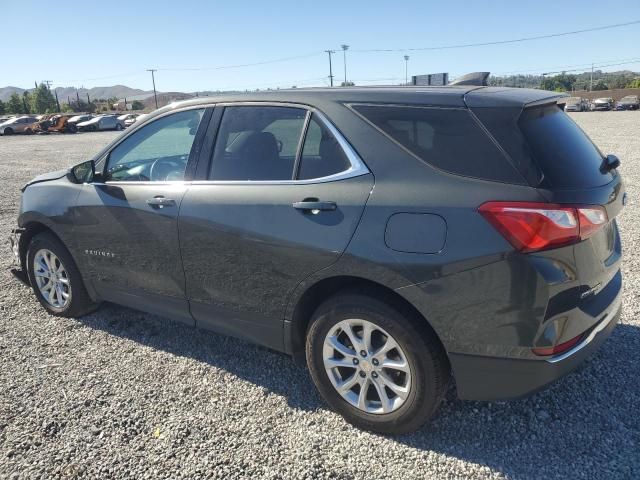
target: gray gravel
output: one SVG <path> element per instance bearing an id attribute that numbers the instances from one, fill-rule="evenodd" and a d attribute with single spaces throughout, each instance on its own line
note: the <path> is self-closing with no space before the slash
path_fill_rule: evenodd
<path id="1" fill-rule="evenodd" d="M 450 394 L 433 422 L 418 433 L 389 439 L 352 428 L 322 404 L 306 371 L 295 366 L 287 357 L 241 341 L 191 329 L 154 316 L 115 306 L 105 306 L 98 312 L 78 320 L 55 318 L 45 314 L 30 291 L 8 274 L 9 254 L 5 247 L 0 258 L 0 478 L 447 478 L 637 478 L 640 474 L 640 320 L 640 277 L 640 128 L 640 112 L 582 113 L 574 116 L 604 151 L 619 153 L 631 201 L 620 220 L 626 254 L 624 268 L 626 282 L 622 322 L 601 350 L 577 372 L 529 399 L 503 403 L 460 402 Z M 0 137 L 0 238 L 4 239 L 15 222 L 21 185 L 36 174 L 80 162 L 108 142 L 115 134 L 99 133 L 64 136 Z"/>

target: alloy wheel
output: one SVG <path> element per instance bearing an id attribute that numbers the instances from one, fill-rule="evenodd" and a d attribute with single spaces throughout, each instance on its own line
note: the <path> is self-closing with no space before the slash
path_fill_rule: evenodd
<path id="1" fill-rule="evenodd" d="M 71 302 L 71 288 L 68 274 L 61 261 L 53 252 L 47 249 L 41 249 L 34 255 L 33 266 L 33 272 L 38 289 L 44 300 L 53 307 L 59 309 L 65 308 Z"/>
<path id="2" fill-rule="evenodd" d="M 347 319 L 336 324 L 326 335 L 323 346 L 323 359 L 325 370 L 333 386 L 343 399 L 361 411 L 372 414 L 387 414 L 395 411 L 404 404 L 410 392 L 411 384 L 411 369 L 406 355 L 396 340 L 387 332 L 373 323 L 362 319 Z"/>

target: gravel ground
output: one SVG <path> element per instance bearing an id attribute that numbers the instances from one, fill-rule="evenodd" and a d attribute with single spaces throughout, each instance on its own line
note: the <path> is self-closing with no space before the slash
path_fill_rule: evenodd
<path id="1" fill-rule="evenodd" d="M 638 478 L 640 474 L 640 384 L 638 372 L 640 348 L 640 294 L 637 287 L 640 277 L 640 137 L 638 112 L 582 113 L 573 116 L 605 152 L 615 152 L 620 156 L 631 203 L 619 219 L 626 253 L 623 269 L 626 281 L 623 319 L 608 342 L 582 368 L 545 391 L 524 400 L 494 403 L 460 402 L 450 394 L 432 423 L 413 435 L 389 438 L 359 431 L 328 410 L 317 395 L 307 372 L 284 356 L 234 339 L 196 330 L 154 316 L 111 305 L 79 320 L 55 318 L 45 314 L 28 288 L 21 285 L 8 273 L 9 252 L 3 248 L 0 264 L 0 478 L 426 478 Z M 66 136 L 0 137 L 0 238 L 5 238 L 16 219 L 20 186 L 34 175 L 84 160 L 114 137 L 111 132 Z"/>

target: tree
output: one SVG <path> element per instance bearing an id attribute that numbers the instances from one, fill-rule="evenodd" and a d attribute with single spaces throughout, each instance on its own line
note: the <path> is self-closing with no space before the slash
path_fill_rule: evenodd
<path id="1" fill-rule="evenodd" d="M 26 113 L 23 104 L 22 99 L 18 93 L 13 93 L 10 98 L 6 106 L 7 113 L 20 114 Z"/>
<path id="2" fill-rule="evenodd" d="M 4 114 L 6 112 L 6 108 L 5 103 L 0 100 L 0 114 Z"/>
<path id="3" fill-rule="evenodd" d="M 596 91 L 608 90 L 608 86 L 601 80 L 600 80 L 593 86 L 593 90 Z"/>
<path id="4" fill-rule="evenodd" d="M 31 95 L 28 91 L 24 91 L 22 97 L 23 105 L 23 109 L 25 114 L 30 114 L 31 112 Z"/>
<path id="5" fill-rule="evenodd" d="M 640 88 L 640 78 L 636 78 L 627 84 L 625 88 Z"/>
<path id="6" fill-rule="evenodd" d="M 138 100 L 134 100 L 131 105 L 132 105 L 132 110 L 143 110 L 145 107 L 144 103 Z"/>
<path id="7" fill-rule="evenodd" d="M 40 84 L 31 96 L 31 108 L 34 113 L 53 113 L 57 111 L 57 104 L 53 94 L 47 86 L 43 84 Z"/>

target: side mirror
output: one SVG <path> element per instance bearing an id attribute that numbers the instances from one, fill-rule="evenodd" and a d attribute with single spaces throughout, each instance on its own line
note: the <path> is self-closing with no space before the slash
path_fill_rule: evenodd
<path id="1" fill-rule="evenodd" d="M 616 169 L 620 166 L 620 161 L 617 156 L 610 154 L 606 156 L 603 165 L 602 169 L 606 172 Z"/>
<path id="2" fill-rule="evenodd" d="M 79 184 L 92 182 L 95 176 L 95 164 L 93 160 L 89 160 L 79 164 L 71 168 L 69 172 L 69 176 L 71 181 Z"/>

